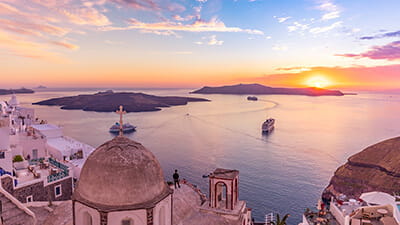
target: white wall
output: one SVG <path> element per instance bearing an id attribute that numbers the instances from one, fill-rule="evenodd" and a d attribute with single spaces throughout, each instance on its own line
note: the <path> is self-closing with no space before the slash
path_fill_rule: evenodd
<path id="1" fill-rule="evenodd" d="M 127 219 L 132 219 L 134 225 L 147 225 L 147 213 L 145 209 L 139 209 L 141 210 L 124 211 L 112 212 L 108 214 L 108 224 L 117 225 L 121 225 L 122 220 Z"/>
<path id="2" fill-rule="evenodd" d="M 153 224 L 156 225 L 170 225 L 172 224 L 171 217 L 172 198 L 172 195 L 170 195 L 158 203 L 155 207 L 153 213 Z M 164 216 L 163 221 L 164 219 L 164 224 L 160 224 L 161 219 L 160 217 L 162 207 L 164 210 Z"/>
<path id="3" fill-rule="evenodd" d="M 26 159 L 27 155 L 30 155 L 31 159 L 33 159 L 33 155 L 32 151 L 33 149 L 37 149 L 38 151 L 38 158 L 45 157 L 46 155 L 46 144 L 45 146 L 46 141 L 47 140 L 43 139 L 39 136 L 39 137 L 35 139 L 31 136 L 26 136 L 25 134 L 21 134 L 17 136 L 19 137 L 18 144 L 16 145 L 20 145 L 18 147 L 22 149 L 23 155 Z"/>
<path id="4" fill-rule="evenodd" d="M 0 151 L 5 153 L 4 154 L 4 158 L 0 158 L 0 167 L 9 172 L 12 172 L 12 153 L 10 149 L 10 137 L 9 118 L 4 117 L 6 118 L 0 118 Z"/>
<path id="5" fill-rule="evenodd" d="M 58 160 L 61 161 L 63 160 L 63 156 L 61 152 L 57 149 L 50 146 L 46 144 L 48 152 L 49 155 Z"/>
<path id="6" fill-rule="evenodd" d="M 87 225 L 85 224 L 84 223 L 84 216 L 85 212 L 89 213 L 90 216 L 91 214 L 92 220 L 92 224 L 95 225 L 100 225 L 100 215 L 96 210 L 86 206 L 78 202 L 75 202 L 75 225 Z"/>
<path id="7" fill-rule="evenodd" d="M 5 158 L 1 159 L 0 160 L 0 167 L 7 171 L 7 172 L 11 172 L 13 171 L 12 156 L 12 152 L 9 150 L 4 152 L 5 154 Z"/>
<path id="8" fill-rule="evenodd" d="M 337 207 L 333 201 L 331 201 L 330 207 L 330 211 L 331 213 L 339 223 L 341 225 L 345 225 L 345 218 L 343 214 L 339 208 Z"/>
<path id="9" fill-rule="evenodd" d="M 6 118 L 0 118 L 0 150 L 2 150 L 9 149 L 10 147 L 10 137 L 9 139 L 10 133 L 9 122 L 9 118 L 5 117 Z"/>

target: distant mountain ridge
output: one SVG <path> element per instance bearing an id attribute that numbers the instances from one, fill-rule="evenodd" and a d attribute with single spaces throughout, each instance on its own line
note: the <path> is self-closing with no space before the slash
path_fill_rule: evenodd
<path id="1" fill-rule="evenodd" d="M 34 93 L 34 91 L 30 89 L 22 88 L 18 89 L 0 89 L 0 95 L 16 94 L 27 93 Z"/>
<path id="2" fill-rule="evenodd" d="M 342 96 L 344 95 L 341 91 L 324 89 L 312 87 L 306 88 L 278 88 L 266 86 L 259 84 L 237 84 L 237 85 L 214 87 L 210 87 L 206 86 L 200 89 L 196 90 L 190 93 L 199 94 L 258 94 L 266 94 L 287 95 L 295 95 L 318 96 Z"/>

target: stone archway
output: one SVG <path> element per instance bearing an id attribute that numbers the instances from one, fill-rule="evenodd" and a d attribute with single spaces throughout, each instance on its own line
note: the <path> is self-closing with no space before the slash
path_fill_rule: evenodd
<path id="1" fill-rule="evenodd" d="M 216 198 L 215 205 L 216 208 L 228 209 L 228 185 L 224 182 L 220 181 L 215 184 L 215 200 Z"/>

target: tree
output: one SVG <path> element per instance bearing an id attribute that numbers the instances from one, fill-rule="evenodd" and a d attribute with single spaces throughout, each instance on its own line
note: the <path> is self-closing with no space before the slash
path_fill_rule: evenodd
<path id="1" fill-rule="evenodd" d="M 13 162 L 13 163 L 16 162 L 20 162 L 24 161 L 23 157 L 20 155 L 16 155 L 15 157 L 14 155 Z"/>
<path id="2" fill-rule="evenodd" d="M 281 220 L 279 213 L 278 215 L 277 213 L 276 220 L 272 222 L 272 225 L 287 225 L 286 221 L 290 215 L 291 214 L 285 214 Z"/>

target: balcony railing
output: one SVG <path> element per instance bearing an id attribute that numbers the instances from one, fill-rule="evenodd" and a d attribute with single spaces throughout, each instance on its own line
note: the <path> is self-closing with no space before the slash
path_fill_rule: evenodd
<path id="1" fill-rule="evenodd" d="M 52 165 L 65 171 L 66 170 L 68 170 L 68 166 L 65 165 L 51 158 L 48 159 L 50 160 L 48 160 L 51 165 L 52 163 Z"/>
<path id="2" fill-rule="evenodd" d="M 50 183 L 61 179 L 69 176 L 69 170 L 65 170 L 63 171 L 62 171 L 58 173 L 51 175 L 50 174 L 47 178 L 47 182 Z"/>
<path id="3" fill-rule="evenodd" d="M 62 171 L 52 175 L 49 175 L 47 178 L 47 182 L 50 183 L 61 179 L 69 176 L 69 170 L 68 166 L 65 165 L 55 160 L 56 159 L 49 158 L 48 160 L 50 164 L 56 167 L 61 169 Z"/>

